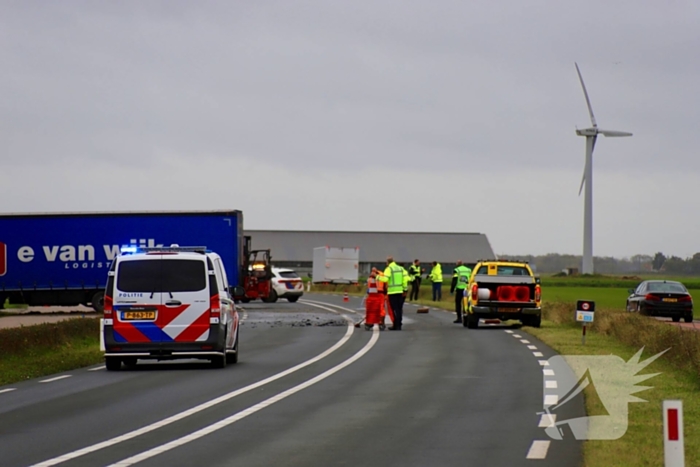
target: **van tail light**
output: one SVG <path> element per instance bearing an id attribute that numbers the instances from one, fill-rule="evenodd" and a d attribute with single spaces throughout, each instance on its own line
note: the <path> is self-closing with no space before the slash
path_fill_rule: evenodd
<path id="1" fill-rule="evenodd" d="M 678 302 L 692 302 L 692 296 L 688 295 L 686 295 L 678 298 Z"/>
<path id="2" fill-rule="evenodd" d="M 539 284 L 535 286 L 535 294 L 534 298 L 535 302 L 540 302 L 541 300 L 541 287 Z"/>
<path id="3" fill-rule="evenodd" d="M 661 300 L 659 296 L 652 294 L 646 294 L 645 296 L 645 300 L 648 301 L 659 301 Z"/>
<path id="4" fill-rule="evenodd" d="M 472 301 L 476 303 L 478 300 L 478 284 L 474 283 L 472 286 L 471 293 L 471 297 Z"/>
<path id="5" fill-rule="evenodd" d="M 108 295 L 104 295 L 104 299 L 103 316 L 106 319 L 112 318 L 113 310 L 113 299 L 112 297 Z"/>
<path id="6" fill-rule="evenodd" d="M 217 324 L 220 322 L 221 314 L 221 303 L 219 294 L 217 294 L 210 296 L 210 324 Z"/>

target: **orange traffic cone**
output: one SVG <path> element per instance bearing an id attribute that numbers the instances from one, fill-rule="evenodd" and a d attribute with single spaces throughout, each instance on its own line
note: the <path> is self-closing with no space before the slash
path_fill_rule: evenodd
<path id="1" fill-rule="evenodd" d="M 345 292 L 343 298 L 343 302 L 349 302 L 349 297 L 347 292 Z"/>

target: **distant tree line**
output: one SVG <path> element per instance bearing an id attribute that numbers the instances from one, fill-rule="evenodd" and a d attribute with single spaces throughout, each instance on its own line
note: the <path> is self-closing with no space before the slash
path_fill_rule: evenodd
<path id="1" fill-rule="evenodd" d="M 675 256 L 668 257 L 661 252 L 651 255 L 640 254 L 627 258 L 603 257 L 594 257 L 594 268 L 596 273 L 603 274 L 632 274 L 661 272 L 671 274 L 679 274 L 700 275 L 700 252 L 688 258 L 682 258 Z M 540 273 L 557 273 L 570 268 L 574 268 L 580 270 L 582 259 L 581 255 L 571 255 L 551 253 L 544 255 L 499 255 L 499 258 L 508 259 L 517 259 L 527 261 Z"/>

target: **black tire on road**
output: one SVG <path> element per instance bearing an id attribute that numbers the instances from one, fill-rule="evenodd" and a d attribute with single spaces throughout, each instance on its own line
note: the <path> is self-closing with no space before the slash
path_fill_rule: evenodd
<path id="1" fill-rule="evenodd" d="M 301 296 L 291 296 L 287 297 L 287 299 L 289 302 L 294 303 L 298 301 L 300 297 Z"/>
<path id="2" fill-rule="evenodd" d="M 110 371 L 119 371 L 121 368 L 122 362 L 120 358 L 116 357 L 106 357 L 105 360 L 105 365 L 107 370 Z"/>
<path id="3" fill-rule="evenodd" d="M 466 327 L 470 329 L 477 329 L 479 325 L 479 320 L 478 316 L 474 315 L 468 315 L 466 322 Z"/>
<path id="4" fill-rule="evenodd" d="M 278 298 L 278 295 L 276 291 L 272 288 L 268 297 L 264 299 L 263 298 L 263 302 L 268 303 L 273 303 L 277 302 Z"/>
<path id="5" fill-rule="evenodd" d="M 135 367 L 137 364 L 137 358 L 135 357 L 126 357 L 123 359 L 123 363 L 125 367 L 131 368 Z"/>
<path id="6" fill-rule="evenodd" d="M 234 349 L 236 353 L 227 353 L 226 356 L 226 363 L 229 364 L 235 364 L 238 362 L 239 348 L 239 331 L 237 328 L 236 335 L 236 342 L 234 345 L 233 351 Z"/>
<path id="7" fill-rule="evenodd" d="M 680 322 L 681 318 L 681 316 L 679 315 L 676 315 L 672 316 L 672 321 L 675 322 Z"/>
<path id="8" fill-rule="evenodd" d="M 104 291 L 98 291 L 92 296 L 91 301 L 91 306 L 97 313 L 102 314 L 104 311 Z"/>
<path id="9" fill-rule="evenodd" d="M 692 323 L 693 321 L 693 316 L 692 312 L 685 315 L 684 320 L 687 323 Z"/>
<path id="10" fill-rule="evenodd" d="M 541 315 L 537 315 L 539 316 L 529 316 L 523 319 L 522 321 L 523 325 L 538 328 L 542 327 L 541 326 Z"/>

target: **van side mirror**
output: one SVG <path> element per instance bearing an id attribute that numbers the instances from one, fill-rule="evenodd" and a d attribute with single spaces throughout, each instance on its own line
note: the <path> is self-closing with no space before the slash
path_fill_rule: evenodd
<path id="1" fill-rule="evenodd" d="M 628 289 L 628 293 L 630 294 L 634 294 L 635 293 L 635 289 Z"/>
<path id="2" fill-rule="evenodd" d="M 535 283 L 537 284 L 541 284 L 541 280 L 539 276 L 536 276 L 535 279 Z"/>
<path id="3" fill-rule="evenodd" d="M 238 286 L 230 286 L 229 289 L 229 294 L 233 296 L 234 297 L 241 297 L 245 296 L 245 289 L 241 286 L 236 285 Z"/>

